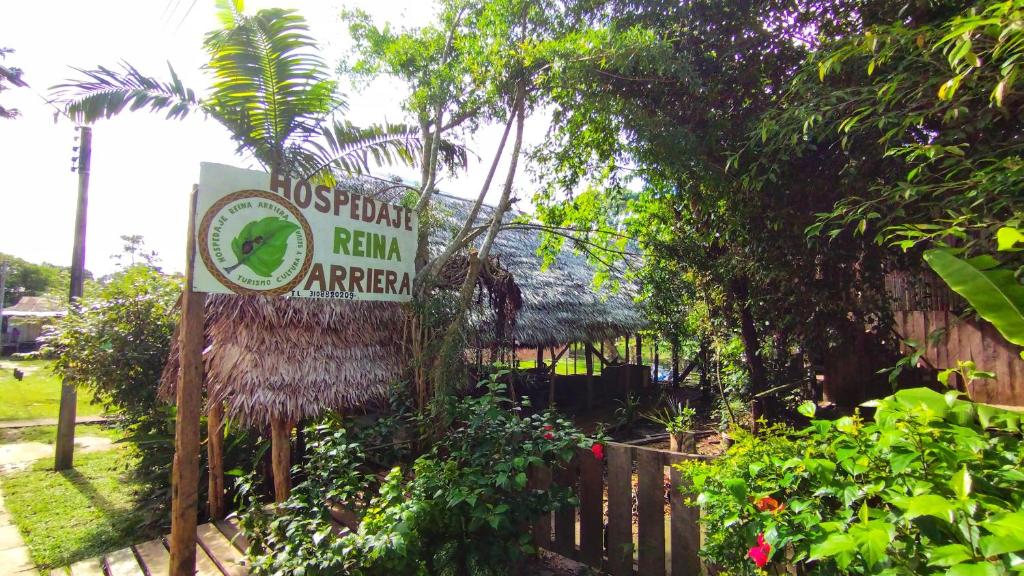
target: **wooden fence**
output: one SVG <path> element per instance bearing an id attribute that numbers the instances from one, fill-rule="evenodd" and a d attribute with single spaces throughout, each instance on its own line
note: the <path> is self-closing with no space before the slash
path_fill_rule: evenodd
<path id="1" fill-rule="evenodd" d="M 933 273 L 889 273 L 885 279 L 885 286 L 890 296 L 894 314 L 894 329 L 901 339 L 914 341 L 925 349 L 922 359 L 932 369 L 955 368 L 958 360 L 974 362 L 977 369 L 995 374 L 995 379 L 978 379 L 970 386 L 971 399 L 982 402 L 1005 405 L 1024 406 L 1024 362 L 1019 355 L 1020 348 L 1005 340 L 991 324 L 975 320 L 969 315 L 957 314 L 967 308 L 966 302 L 951 290 Z M 903 353 L 911 352 L 905 346 Z"/>
<path id="2" fill-rule="evenodd" d="M 669 574 L 675 576 L 700 574 L 701 566 L 697 553 L 700 545 L 699 508 L 686 506 L 681 473 L 670 466 L 686 459 L 709 459 L 705 456 L 678 453 L 616 443 L 607 443 L 604 460 L 598 460 L 589 450 L 579 450 L 575 459 L 566 466 L 558 469 L 534 468 L 530 474 L 530 487 L 544 490 L 553 485 L 573 488 L 579 499 L 579 507 L 560 510 L 541 517 L 532 528 L 535 545 L 616 576 L 639 574 L 644 576 Z M 666 490 L 670 492 L 666 508 Z"/>

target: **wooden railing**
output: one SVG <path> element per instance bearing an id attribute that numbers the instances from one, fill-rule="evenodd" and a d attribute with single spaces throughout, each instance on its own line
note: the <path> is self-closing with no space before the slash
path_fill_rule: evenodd
<path id="1" fill-rule="evenodd" d="M 700 574 L 702 568 L 697 554 L 700 544 L 699 509 L 686 505 L 685 488 L 680 472 L 670 466 L 686 459 L 708 459 L 697 454 L 685 454 L 609 442 L 605 448 L 605 460 L 599 460 L 588 450 L 579 450 L 575 459 L 559 469 L 533 468 L 530 474 L 530 487 L 543 490 L 553 485 L 573 488 L 579 499 L 578 508 L 567 508 L 542 516 L 532 528 L 535 545 L 615 576 L 639 574 L 644 576 L 669 574 L 675 576 Z M 669 481 L 669 504 L 666 512 L 666 475 Z M 636 519 L 634 524 L 634 474 L 637 479 L 635 495 Z"/>

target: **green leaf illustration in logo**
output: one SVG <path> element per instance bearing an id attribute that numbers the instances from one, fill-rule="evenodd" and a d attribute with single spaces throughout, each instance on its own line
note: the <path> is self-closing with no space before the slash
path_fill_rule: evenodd
<path id="1" fill-rule="evenodd" d="M 270 277 L 283 264 L 288 238 L 300 227 L 295 223 L 273 215 L 248 223 L 231 242 L 232 251 L 238 260 L 236 264 L 226 269 L 225 273 L 230 273 L 243 264 L 259 276 Z"/>

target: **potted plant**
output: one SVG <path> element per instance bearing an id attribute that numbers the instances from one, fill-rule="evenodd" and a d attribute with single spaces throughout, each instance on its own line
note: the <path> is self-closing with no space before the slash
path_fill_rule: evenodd
<path id="1" fill-rule="evenodd" d="M 670 450 L 674 452 L 696 453 L 696 442 L 693 428 L 696 411 L 687 404 L 683 404 L 679 402 L 669 402 L 665 407 L 644 415 L 646 419 L 660 425 L 664 426 L 669 435 L 670 443 Z"/>

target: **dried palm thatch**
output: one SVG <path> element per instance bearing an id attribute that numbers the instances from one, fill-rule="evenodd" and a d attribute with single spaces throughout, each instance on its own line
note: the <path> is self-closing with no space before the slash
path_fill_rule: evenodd
<path id="1" fill-rule="evenodd" d="M 575 342 L 596 342 L 633 333 L 647 327 L 646 321 L 635 301 L 636 286 L 620 277 L 618 290 L 594 287 L 595 269 L 586 256 L 565 245 L 552 266 L 542 271 L 543 258 L 538 254 L 541 241 L 540 232 L 533 228 L 521 227 L 501 231 L 496 237 L 491 253 L 497 267 L 511 273 L 521 294 L 522 304 L 516 315 L 512 333 L 516 345 L 524 347 L 548 347 Z M 431 238 L 431 251 L 440 251 L 469 214 L 471 203 L 466 200 L 439 194 L 436 218 L 440 223 Z M 494 311 L 486 308 L 474 318 L 482 345 L 489 346 L 495 339 L 494 320 Z M 492 214 L 491 207 L 484 207 L 478 218 L 482 225 Z M 505 221 L 510 222 L 520 214 L 508 214 Z"/>
<path id="2" fill-rule="evenodd" d="M 226 402 L 230 416 L 249 426 L 266 426 L 273 417 L 295 421 L 333 410 L 349 411 L 371 407 L 387 398 L 388 386 L 399 379 L 410 359 L 403 345 L 405 310 L 395 303 L 300 300 L 245 296 L 212 295 L 207 298 L 204 359 L 209 400 Z M 621 292 L 593 290 L 594 271 L 584 256 L 565 249 L 551 268 L 541 272 L 538 232 L 530 230 L 506 230 L 498 234 L 484 280 L 490 292 L 504 296 L 473 318 L 482 342 L 506 340 L 494 324 L 505 325 L 503 315 L 516 314 L 510 328 L 517 346 L 549 346 L 577 341 L 597 341 L 630 333 L 644 327 L 644 321 L 632 298 L 632 287 L 624 282 Z M 431 250 L 439 250 L 468 215 L 470 204 L 464 200 L 439 194 L 431 240 Z M 363 180 L 349 183 L 351 189 L 395 201 L 400 188 L 389 182 Z M 169 400 L 173 396 L 179 365 L 177 337 L 161 379 L 161 394 Z M 454 260 L 466 263 L 465 255 Z M 485 209 L 481 222 L 490 214 Z"/>
<path id="3" fill-rule="evenodd" d="M 211 401 L 226 401 L 231 415 L 250 425 L 266 425 L 272 416 L 293 421 L 315 416 L 329 410 L 351 410 L 364 408 L 386 398 L 388 386 L 397 380 L 403 368 L 401 359 L 403 313 L 401 307 L 390 303 L 360 302 L 337 303 L 323 300 L 279 299 L 256 296 L 210 295 L 206 305 L 206 348 L 204 352 L 207 392 Z M 178 346 L 176 341 L 162 377 L 164 397 L 172 393 L 178 370 Z"/>

